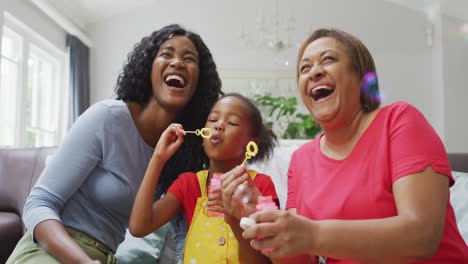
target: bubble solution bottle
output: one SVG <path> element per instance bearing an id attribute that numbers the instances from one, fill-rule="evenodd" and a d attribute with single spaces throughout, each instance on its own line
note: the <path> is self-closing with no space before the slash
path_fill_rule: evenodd
<path id="1" fill-rule="evenodd" d="M 269 210 L 278 210 L 278 208 L 275 202 L 273 201 L 272 196 L 258 196 L 257 199 L 256 211 Z M 255 220 L 249 217 L 242 217 L 240 220 L 240 224 L 241 228 L 245 230 L 246 229 L 256 224 Z"/>
<path id="2" fill-rule="evenodd" d="M 256 211 L 271 210 L 278 210 L 278 208 L 275 202 L 273 201 L 272 196 L 259 196 L 257 199 Z M 262 252 L 270 252 L 273 250 L 270 248 L 264 248 L 263 247 Z M 260 236 L 259 239 L 262 239 Z"/>
<path id="3" fill-rule="evenodd" d="M 256 209 L 257 211 L 268 210 L 278 210 L 278 208 L 275 202 L 273 201 L 272 196 L 258 196 L 257 201 Z"/>
<path id="4" fill-rule="evenodd" d="M 208 195 L 210 191 L 210 190 L 216 188 L 220 188 L 221 186 L 221 179 L 222 173 L 213 173 L 212 177 L 210 181 L 210 184 L 208 188 Z M 206 215 L 210 217 L 222 218 L 224 215 L 223 213 L 215 212 L 207 210 L 206 211 Z"/>

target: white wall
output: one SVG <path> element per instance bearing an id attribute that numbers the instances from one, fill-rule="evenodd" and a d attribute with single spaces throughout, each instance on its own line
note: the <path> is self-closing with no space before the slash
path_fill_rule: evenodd
<path id="1" fill-rule="evenodd" d="M 228 1 L 206 0 L 157 1 L 154 5 L 137 8 L 90 25 L 87 29 L 94 43 L 91 53 L 91 102 L 113 97 L 116 80 L 128 53 L 141 38 L 169 23 L 178 23 L 200 34 L 213 54 L 223 80 L 223 87 L 229 91 L 235 89 L 247 90 L 252 88 L 252 83 L 261 78 L 271 79 L 265 86 L 275 94 L 281 93 L 286 89 L 296 92 L 294 80 L 294 69 L 297 47 L 277 54 L 268 48 L 258 48 L 246 47 L 240 43 L 239 36 L 242 26 L 255 29 L 255 19 L 260 13 L 267 17 L 274 16 L 274 2 L 270 0 L 251 1 L 247 0 Z M 384 95 L 384 104 L 402 100 L 410 102 L 420 109 L 441 135 L 452 126 L 453 122 L 444 123 L 445 118 L 437 118 L 438 108 L 434 105 L 445 105 L 433 91 L 433 48 L 428 45 L 426 35 L 427 20 L 423 13 L 383 1 L 367 0 L 342 1 L 338 0 L 319 1 L 315 0 L 280 0 L 280 14 L 294 14 L 297 26 L 291 38 L 298 44 L 314 29 L 321 27 L 336 27 L 355 34 L 367 45 L 375 59 L 380 80 L 381 89 Z M 447 95 L 446 100 L 459 99 L 461 86 L 457 86 L 451 95 Z M 447 135 L 459 142 L 463 136 L 454 131 L 447 131 Z M 289 60 L 289 67 L 276 63 L 279 57 L 281 61 Z M 448 144 L 448 151 L 455 151 L 455 145 Z M 447 115 L 453 111 L 449 108 L 454 106 L 447 103 Z M 277 72 L 281 77 L 276 78 L 267 76 Z M 468 152 L 468 146 L 457 146 Z M 451 56 L 461 60 L 456 52 Z M 454 74 L 460 73 L 463 68 L 459 68 Z M 462 52 L 461 45 L 457 50 Z M 458 78 L 464 78 L 461 73 Z"/>
<path id="2" fill-rule="evenodd" d="M 156 4 L 136 9 L 89 26 L 88 30 L 96 46 L 91 51 L 92 70 L 91 75 L 91 85 L 93 89 L 92 102 L 112 96 L 116 78 L 128 53 L 136 42 L 153 31 L 169 23 L 177 22 L 201 34 L 213 54 L 219 68 L 224 71 L 241 70 L 287 70 L 294 74 L 294 68 L 275 65 L 274 60 L 275 54 L 267 48 L 261 49 L 247 48 L 240 45 L 239 35 L 242 25 L 255 27 L 255 17 L 261 12 L 265 15 L 273 14 L 272 1 L 266 0 L 252 2 L 247 0 L 233 1 L 201 0 L 197 1 L 160 1 Z M 337 27 L 354 33 L 366 43 L 375 57 L 382 81 L 382 88 L 386 93 L 388 101 L 408 100 L 413 102 L 426 113 L 430 113 L 430 109 L 420 97 L 419 89 L 428 84 L 426 78 L 430 73 L 430 49 L 425 45 L 424 20 L 422 14 L 384 2 L 372 0 L 344 1 L 333 0 L 328 1 L 293 0 L 291 1 L 280 1 L 280 9 L 295 15 L 297 27 L 294 38 L 298 44 L 306 37 L 306 33 L 317 27 Z M 295 47 L 285 54 L 292 66 L 295 62 L 297 49 Z"/>
<path id="3" fill-rule="evenodd" d="M 454 152 L 468 152 L 468 35 L 462 33 L 463 21 L 454 18 L 444 17 L 442 21 L 444 30 L 443 40 L 444 62 L 444 80 L 445 102 L 445 133 L 446 137 L 445 145 L 448 150 Z"/>
<path id="4" fill-rule="evenodd" d="M 6 11 L 22 22 L 37 33 L 38 33 L 61 51 L 66 51 L 66 35 L 65 31 L 54 22 L 46 15 L 42 12 L 34 5 L 32 4 L 30 0 L 0 0 L 0 16 L 2 26 L 3 24 L 3 15 L 4 11 Z M 1 26 L 0 29 L 1 32 Z"/>

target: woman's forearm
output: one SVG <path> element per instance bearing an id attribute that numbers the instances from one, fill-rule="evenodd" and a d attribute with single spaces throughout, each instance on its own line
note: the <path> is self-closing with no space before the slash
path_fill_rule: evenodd
<path id="1" fill-rule="evenodd" d="M 398 216 L 378 219 L 360 220 L 330 220 L 310 222 L 317 226 L 316 241 L 318 255 L 332 256 L 344 259 L 356 260 L 360 262 L 383 263 L 411 262 L 429 259 L 437 252 L 442 236 L 444 228 L 446 208 L 449 195 L 448 178 L 435 172 L 429 167 L 422 172 L 409 176 L 400 179 L 393 184 L 393 190 Z"/>
<path id="2" fill-rule="evenodd" d="M 312 230 L 316 230 L 314 235 L 313 248 L 313 253 L 317 255 L 328 256 L 340 259 L 350 259 L 358 261 L 362 263 L 390 263 L 411 262 L 430 258 L 435 253 L 440 241 L 441 234 L 432 230 L 425 224 L 400 216 L 390 218 L 370 220 L 327 220 L 311 222 Z"/>
<path id="3" fill-rule="evenodd" d="M 239 220 L 229 215 L 225 215 L 225 220 L 230 226 L 239 244 L 239 253 L 240 257 L 244 262 L 242 263 L 254 263 L 252 264 L 261 263 L 271 263 L 268 257 L 262 254 L 260 251 L 256 250 L 250 246 L 250 241 L 245 239 L 242 235 L 243 229 L 239 225 Z"/>
<path id="4" fill-rule="evenodd" d="M 294 256 L 280 259 L 274 260 L 271 262 L 274 264 L 294 264 L 298 263 L 305 264 L 318 264 L 318 258 L 314 256 L 304 255 L 300 255 L 298 256 Z"/>
<path id="5" fill-rule="evenodd" d="M 158 183 L 160 174 L 164 165 L 157 158 L 153 157 L 150 161 L 142 182 L 136 196 L 133 206 L 129 223 L 129 230 L 133 236 L 141 237 L 146 235 L 153 231 L 151 227 L 153 220 L 153 212 L 154 192 Z"/>
<path id="6" fill-rule="evenodd" d="M 34 235 L 36 239 L 43 248 L 51 255 L 56 258 L 62 263 L 92 263 L 92 261 L 88 255 L 81 248 L 69 235 L 66 231 L 62 223 L 58 221 L 54 220 L 46 220 L 37 225 L 34 230 Z"/>

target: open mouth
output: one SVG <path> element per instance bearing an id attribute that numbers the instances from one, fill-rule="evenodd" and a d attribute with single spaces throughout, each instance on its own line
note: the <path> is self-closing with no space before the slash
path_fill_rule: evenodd
<path id="1" fill-rule="evenodd" d="M 184 88 L 185 86 L 185 81 L 183 77 L 179 75 L 175 74 L 169 74 L 164 80 L 167 85 L 173 87 L 180 88 Z"/>
<path id="2" fill-rule="evenodd" d="M 311 93 L 311 97 L 312 97 L 314 101 L 318 101 L 327 97 L 331 95 L 335 90 L 334 88 L 327 86 L 318 86 L 313 89 Z"/>

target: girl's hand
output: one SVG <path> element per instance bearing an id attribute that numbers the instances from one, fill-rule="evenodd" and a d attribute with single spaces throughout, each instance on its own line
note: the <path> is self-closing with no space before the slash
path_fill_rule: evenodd
<path id="1" fill-rule="evenodd" d="M 222 198 L 221 189 L 220 187 L 215 187 L 217 188 L 210 189 L 208 195 L 208 200 L 206 204 L 206 209 L 210 211 L 221 213 L 225 213 L 223 206 Z"/>
<path id="2" fill-rule="evenodd" d="M 258 223 L 246 229 L 243 233 L 243 238 L 251 240 L 251 245 L 254 249 L 261 250 L 263 254 L 272 259 L 279 259 L 292 256 L 305 255 L 314 255 L 308 250 L 313 247 L 313 241 L 317 231 L 313 221 L 288 211 L 279 210 L 279 211 L 268 210 L 258 212 L 250 216 Z"/>
<path id="3" fill-rule="evenodd" d="M 165 162 L 174 154 L 184 141 L 183 136 L 185 136 L 185 132 L 181 124 L 174 123 L 169 125 L 166 129 L 162 134 L 156 146 L 154 151 L 153 156 L 160 160 Z"/>
<path id="4" fill-rule="evenodd" d="M 240 165 L 225 174 L 221 176 L 222 188 L 222 200 L 225 213 L 230 215 L 239 220 L 240 218 L 248 216 L 256 211 L 257 197 L 261 195 L 260 193 L 244 165 Z"/>

